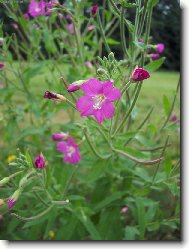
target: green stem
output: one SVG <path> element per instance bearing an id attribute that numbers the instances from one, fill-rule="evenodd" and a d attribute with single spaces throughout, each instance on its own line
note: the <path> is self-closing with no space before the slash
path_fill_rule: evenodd
<path id="1" fill-rule="evenodd" d="M 110 155 L 103 156 L 98 153 L 95 148 L 91 141 L 87 132 L 86 128 L 84 128 L 83 131 L 87 141 L 91 149 L 95 155 L 99 158 L 103 160 L 106 160 L 112 156 Z"/>
<path id="2" fill-rule="evenodd" d="M 133 161 L 134 161 L 140 164 L 147 165 L 151 165 L 155 164 L 159 162 L 164 158 L 161 157 L 156 159 L 150 160 L 142 160 L 130 155 L 131 154 L 126 153 L 126 152 L 113 148 L 114 151 L 132 160 Z"/>
<path id="3" fill-rule="evenodd" d="M 122 48 L 125 55 L 129 58 L 129 55 L 127 49 L 125 35 L 125 30 L 124 15 L 124 6 L 122 6 L 121 9 L 121 13 L 120 24 L 120 28 L 121 42 Z"/>
<path id="4" fill-rule="evenodd" d="M 105 33 L 104 33 L 101 21 L 99 11 L 97 13 L 97 18 L 100 32 L 104 41 L 104 44 L 106 49 L 109 55 L 110 52 L 111 54 L 111 50 L 106 40 Z"/>
<path id="5" fill-rule="evenodd" d="M 49 212 L 54 206 L 55 205 L 52 205 L 50 206 L 42 212 L 39 214 L 35 216 L 29 217 L 23 217 L 18 215 L 14 213 L 11 213 L 11 215 L 16 217 L 18 219 L 24 221 L 30 221 L 35 220 L 40 218 Z"/>

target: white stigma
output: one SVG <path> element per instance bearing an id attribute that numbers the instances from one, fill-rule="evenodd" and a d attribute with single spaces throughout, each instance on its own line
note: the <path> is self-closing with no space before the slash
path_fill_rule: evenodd
<path id="1" fill-rule="evenodd" d="M 93 108 L 96 110 L 100 110 L 102 106 L 102 104 L 105 100 L 106 98 L 103 94 L 101 94 L 99 95 L 92 97 L 93 101 L 94 100 Z"/>

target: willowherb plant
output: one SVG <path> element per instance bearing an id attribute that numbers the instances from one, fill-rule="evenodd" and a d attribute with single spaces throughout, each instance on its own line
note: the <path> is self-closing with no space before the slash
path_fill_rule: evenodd
<path id="1" fill-rule="evenodd" d="M 154 125 L 149 124 L 152 108 L 138 121 L 135 117 L 138 102 L 143 85 L 163 63 L 165 58 L 161 56 L 165 48 L 163 42 L 155 45 L 149 43 L 150 39 L 150 28 L 153 9 L 158 2 L 157 0 L 136 0 L 134 4 L 124 0 L 117 1 L 111 0 L 103 2 L 103 8 L 97 5 L 83 1 L 67 1 L 63 4 L 58 1 L 31 0 L 24 11 L 13 4 L 4 4 L 5 8 L 14 21 L 15 34 L 11 36 L 3 36 L 2 41 L 0 70 L 10 92 L 4 97 L 9 99 L 10 116 L 3 122 L 14 121 L 14 129 L 19 131 L 20 139 L 14 143 L 27 153 L 19 152 L 14 161 L 9 163 L 9 167 L 13 167 L 14 173 L 0 181 L 0 187 L 5 192 L 5 197 L 0 200 L 0 207 L 7 205 L 2 215 L 14 209 L 16 212 L 11 215 L 22 221 L 26 221 L 29 227 L 41 223 L 49 217 L 49 224 L 41 238 L 46 240 L 54 221 L 68 227 L 64 235 L 58 232 L 57 239 L 69 240 L 74 239 L 109 240 L 142 240 L 154 238 L 154 232 L 160 230 L 164 225 L 174 229 L 179 228 L 179 204 L 177 204 L 174 217 L 161 215 L 160 201 L 152 195 L 166 195 L 167 188 L 177 199 L 179 195 L 178 188 L 178 174 L 176 179 L 173 173 L 178 169 L 179 161 L 174 167 L 170 167 L 170 160 L 166 156 L 166 150 L 170 146 L 168 132 L 170 123 L 175 125 L 172 129 L 179 129 L 178 120 L 173 111 L 179 87 L 179 82 L 172 104 L 164 96 L 164 102 L 166 117 L 160 115 L 160 122 Z M 14 116 L 14 91 L 19 92 L 24 96 L 26 105 L 23 111 L 27 116 L 18 110 L 20 119 L 32 123 L 22 132 L 23 127 Z M 37 92 L 32 88 L 30 80 L 39 75 L 44 68 L 48 68 L 49 78 L 46 78 L 46 87 Z M 115 42 L 110 36 L 117 26 L 120 31 L 120 42 L 123 53 L 122 59 L 118 60 L 110 45 Z M 63 116 L 57 125 L 53 123 L 56 113 L 62 110 L 69 114 L 71 122 L 62 124 Z M 136 13 L 134 22 L 128 21 L 125 12 L 134 9 Z M 114 232 L 106 233 L 109 220 L 117 224 L 117 231 L 110 225 Z M 27 204 L 29 198 L 38 202 L 35 209 L 31 211 Z M 23 216 L 24 211 L 32 215 Z M 82 227 L 81 234 L 76 230 Z M 7 143 L 12 140 L 8 136 Z M 20 84 L 15 84 L 15 78 Z M 163 164 L 165 171 L 161 170 Z M 10 71 L 11 77 L 7 76 Z M 24 139 L 28 136 L 29 140 Z"/>

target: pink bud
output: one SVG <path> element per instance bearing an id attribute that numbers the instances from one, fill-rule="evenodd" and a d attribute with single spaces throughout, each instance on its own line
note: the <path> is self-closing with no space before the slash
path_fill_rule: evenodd
<path id="1" fill-rule="evenodd" d="M 61 132 L 62 133 L 58 133 L 52 134 L 52 140 L 55 141 L 65 139 L 66 139 L 70 136 L 68 134 Z"/>
<path id="2" fill-rule="evenodd" d="M 26 20 L 30 19 L 29 18 L 29 14 L 28 13 L 24 13 L 24 15 L 23 15 Z"/>
<path id="3" fill-rule="evenodd" d="M 15 205 L 16 201 L 15 199 L 11 199 L 8 204 L 8 209 L 10 209 Z"/>
<path id="4" fill-rule="evenodd" d="M 14 28 L 16 30 L 18 30 L 18 25 L 16 23 L 12 23 L 11 25 L 13 29 Z"/>
<path id="5" fill-rule="evenodd" d="M 98 10 L 98 5 L 96 4 L 97 5 L 93 5 L 91 9 L 91 15 L 93 18 L 96 14 Z"/>
<path id="6" fill-rule="evenodd" d="M 133 72 L 131 76 L 131 80 L 135 82 L 144 80 L 150 77 L 150 75 L 147 71 L 142 68 L 136 68 Z"/>
<path id="7" fill-rule="evenodd" d="M 80 87 L 79 86 L 74 84 L 73 82 L 72 84 L 70 84 L 67 90 L 69 92 L 74 92 L 80 89 Z"/>
<path id="8" fill-rule="evenodd" d="M 128 211 L 128 207 L 126 206 L 121 209 L 121 213 L 126 213 Z"/>
<path id="9" fill-rule="evenodd" d="M 44 169 L 45 167 L 45 159 L 42 153 L 40 155 L 35 158 L 34 163 L 36 168 L 40 169 Z"/>
<path id="10" fill-rule="evenodd" d="M 92 63 L 90 61 L 86 61 L 85 63 L 86 67 L 91 68 L 93 67 Z"/>
<path id="11" fill-rule="evenodd" d="M 164 49 L 165 49 L 165 45 L 162 43 L 160 43 L 156 45 L 156 51 L 159 53 L 163 53 Z"/>
<path id="12" fill-rule="evenodd" d="M 140 39 L 139 37 L 138 42 L 144 43 L 144 41 L 141 37 Z"/>
<path id="13" fill-rule="evenodd" d="M 149 54 L 149 57 L 153 60 L 159 59 L 160 57 L 160 55 L 156 53 L 154 54 Z"/>
<path id="14" fill-rule="evenodd" d="M 0 69 L 5 67 L 5 64 L 4 63 L 0 63 Z"/>

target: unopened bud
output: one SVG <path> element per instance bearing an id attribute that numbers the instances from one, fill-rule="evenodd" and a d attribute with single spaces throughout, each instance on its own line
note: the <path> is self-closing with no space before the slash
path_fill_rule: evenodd
<path id="1" fill-rule="evenodd" d="M 53 92 L 46 91 L 44 95 L 44 98 L 51 99 L 59 101 L 65 101 L 66 99 L 64 96 Z"/>
<path id="2" fill-rule="evenodd" d="M 69 86 L 67 90 L 69 92 L 74 92 L 80 89 L 80 86 L 85 82 L 87 81 L 85 80 L 81 80 L 74 82 L 71 84 Z"/>
<path id="3" fill-rule="evenodd" d="M 107 74 L 106 70 L 105 70 L 101 68 L 100 68 L 98 69 L 97 70 L 97 74 L 102 75 L 100 76 L 106 75 L 107 75 Z"/>
<path id="4" fill-rule="evenodd" d="M 1 187 L 8 183 L 10 179 L 9 177 L 7 177 L 3 178 L 0 182 L 0 187 Z"/>
<path id="5" fill-rule="evenodd" d="M 111 61 L 114 61 L 115 57 L 114 58 L 114 53 L 112 52 L 108 55 L 108 59 Z"/>
<path id="6" fill-rule="evenodd" d="M 21 193 L 21 189 L 17 189 L 13 194 L 10 199 L 9 203 L 8 204 L 8 209 L 11 209 L 15 204 L 19 197 Z"/>

